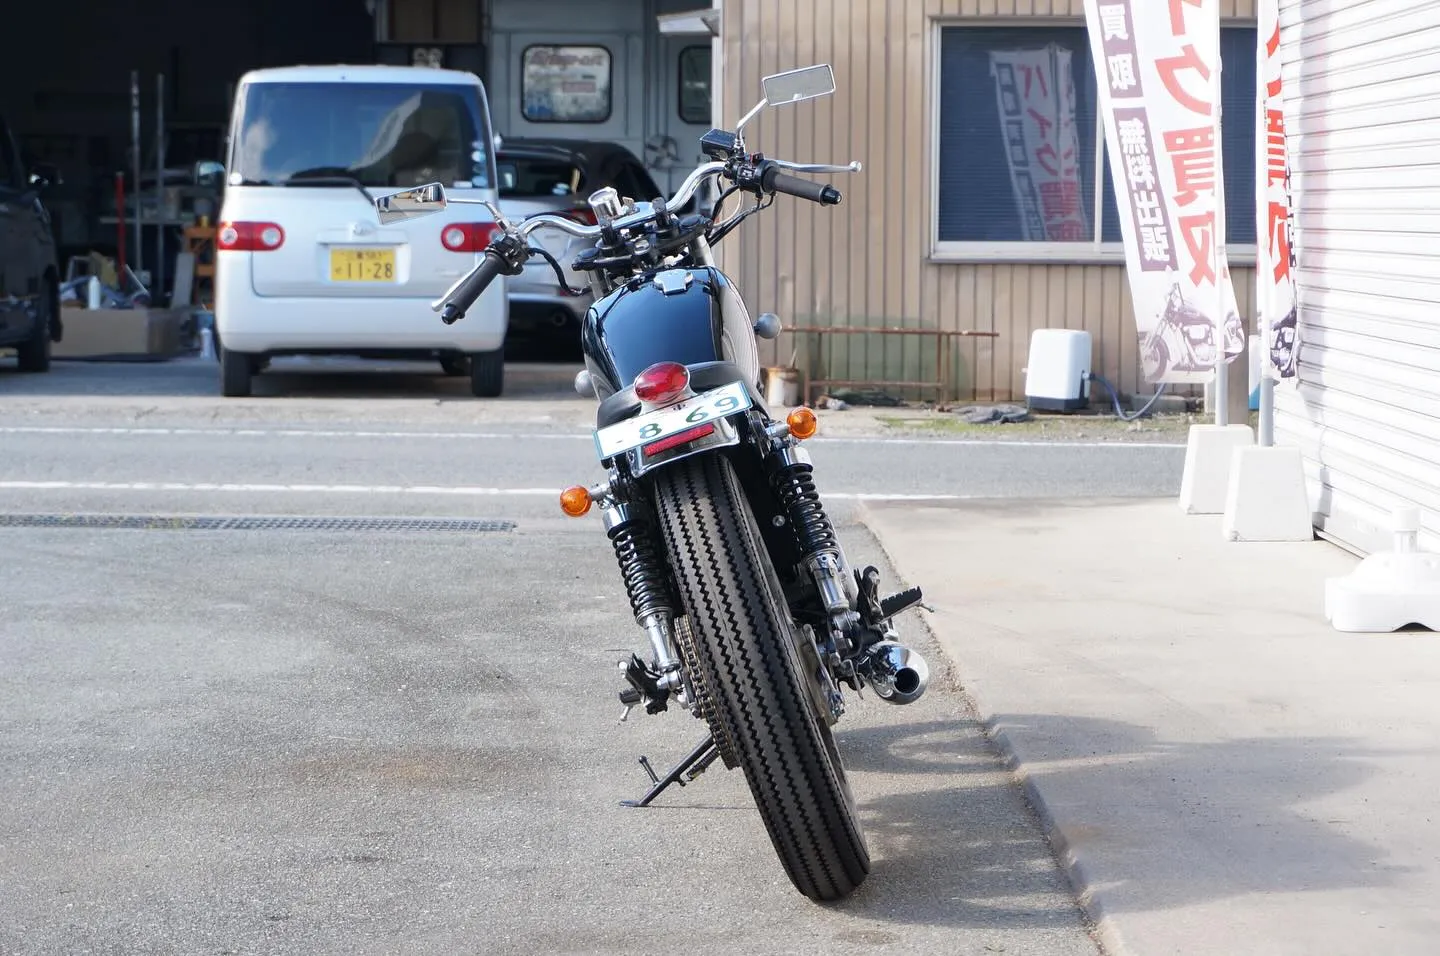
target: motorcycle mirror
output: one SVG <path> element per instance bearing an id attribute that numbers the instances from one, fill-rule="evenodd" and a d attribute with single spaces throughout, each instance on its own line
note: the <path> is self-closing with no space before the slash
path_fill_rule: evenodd
<path id="1" fill-rule="evenodd" d="M 762 91 L 768 106 L 778 106 L 831 94 L 835 91 L 835 82 L 832 67 L 828 64 L 821 64 L 766 76 L 762 80 Z"/>
<path id="2" fill-rule="evenodd" d="M 380 224 L 388 224 L 412 220 L 444 210 L 448 204 L 442 184 L 436 182 L 376 197 L 375 202 Z"/>
<path id="3" fill-rule="evenodd" d="M 762 78 L 763 97 L 738 123 L 736 129 L 737 136 L 741 134 L 745 126 L 766 106 L 779 106 L 831 94 L 836 90 L 833 71 L 829 64 L 820 64 L 774 74 Z"/>

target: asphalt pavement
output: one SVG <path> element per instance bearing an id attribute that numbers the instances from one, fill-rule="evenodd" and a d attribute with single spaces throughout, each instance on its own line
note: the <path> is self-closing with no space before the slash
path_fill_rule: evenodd
<path id="1" fill-rule="evenodd" d="M 661 770 L 700 739 L 698 723 L 678 713 L 619 722 L 617 659 L 642 646 L 597 517 L 561 519 L 553 495 L 563 485 L 599 477 L 591 448 L 575 419 L 537 410 L 554 397 L 537 384 L 534 405 L 385 393 L 296 377 L 322 404 L 282 399 L 240 404 L 174 389 L 177 373 L 163 366 L 92 366 L 23 380 L 0 374 L 0 519 L 6 579 L 0 658 L 0 953 L 615 953 L 680 948 L 699 953 L 1096 953 L 1096 946 L 1026 800 L 981 730 L 952 670 L 914 611 L 904 630 L 938 671 L 927 698 L 907 709 L 854 701 L 838 731 L 876 860 L 871 878 L 850 902 L 819 908 L 794 892 L 779 867 L 739 774 L 718 767 L 644 811 L 618 805 L 644 792 L 643 753 Z M 1011 446 L 852 438 L 812 446 L 851 560 L 875 563 L 897 588 L 903 585 L 852 511 L 866 497 L 1172 492 L 1179 475 L 1175 449 Z M 463 530 L 430 530 L 400 521 L 305 529 L 292 522 L 329 515 L 371 519 L 446 517 L 495 520 Z M 268 526 L 202 530 L 159 526 L 173 516 L 280 516 Z M 138 516 L 146 530 L 44 526 L 78 513 Z"/>

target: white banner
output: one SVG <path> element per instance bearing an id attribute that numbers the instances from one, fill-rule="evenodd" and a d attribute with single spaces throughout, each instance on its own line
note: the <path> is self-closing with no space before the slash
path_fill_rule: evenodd
<path id="1" fill-rule="evenodd" d="M 1293 214 L 1290 198 L 1290 168 L 1285 134 L 1278 0 L 1257 0 L 1257 103 L 1256 214 L 1258 250 L 1256 284 L 1259 340 L 1265 352 L 1261 364 L 1262 374 L 1278 381 L 1296 382 L 1296 351 L 1298 347 L 1297 296 L 1294 281 Z"/>
<path id="2" fill-rule="evenodd" d="M 991 51 L 990 72 L 994 80 L 1007 157 L 1024 237 L 1028 241 L 1090 241 L 1093 237 L 1080 189 L 1079 150 L 1071 51 L 1052 44 L 1039 49 Z"/>
<path id="3" fill-rule="evenodd" d="M 1151 383 L 1197 383 L 1211 380 L 1217 361 L 1231 362 L 1246 346 L 1227 260 L 1220 124 L 1219 0 L 1084 0 L 1106 140 L 1108 163 L 1114 181 L 1144 378 Z"/>

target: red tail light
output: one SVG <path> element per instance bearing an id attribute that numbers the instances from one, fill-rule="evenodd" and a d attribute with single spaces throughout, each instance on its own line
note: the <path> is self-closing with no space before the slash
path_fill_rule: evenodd
<path id="1" fill-rule="evenodd" d="M 498 233 L 499 229 L 495 223 L 458 223 L 445 226 L 441 234 L 441 240 L 446 249 L 453 252 L 468 253 L 480 253 L 485 251 Z"/>
<path id="2" fill-rule="evenodd" d="M 684 365 L 672 362 L 661 362 L 648 367 L 637 376 L 634 382 L 635 395 L 643 402 L 652 405 L 666 405 L 678 399 L 689 387 L 689 371 Z"/>
<path id="3" fill-rule="evenodd" d="M 271 251 L 279 248 L 284 244 L 285 234 L 283 228 L 276 223 L 264 222 L 237 221 L 220 223 L 216 236 L 217 247 L 221 250 L 234 251 Z"/>

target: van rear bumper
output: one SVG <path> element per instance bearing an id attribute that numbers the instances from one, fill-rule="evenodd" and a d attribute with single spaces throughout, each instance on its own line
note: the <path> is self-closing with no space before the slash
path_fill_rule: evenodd
<path id="1" fill-rule="evenodd" d="M 503 278 L 497 279 L 461 321 L 447 327 L 431 308 L 429 298 L 388 297 L 379 299 L 320 297 L 227 297 L 221 289 L 215 313 L 216 327 L 222 346 L 240 352 L 345 352 L 353 350 L 487 352 L 503 346 L 509 317 Z"/>

